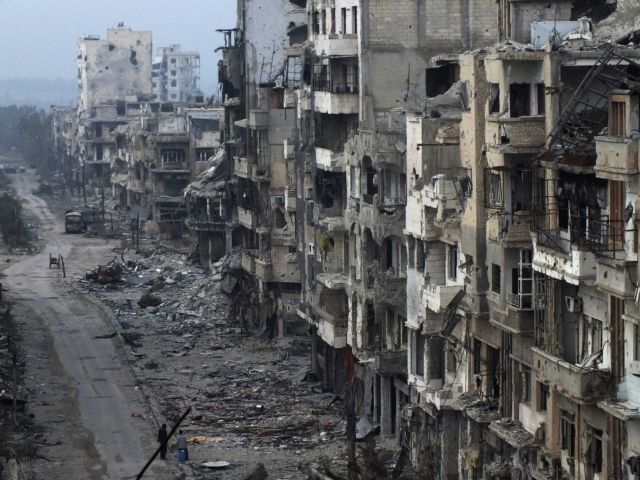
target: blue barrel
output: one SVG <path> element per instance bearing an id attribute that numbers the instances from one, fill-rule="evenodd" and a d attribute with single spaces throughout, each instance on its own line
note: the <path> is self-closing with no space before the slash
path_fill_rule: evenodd
<path id="1" fill-rule="evenodd" d="M 188 451 L 185 449 L 179 449 L 178 452 L 178 460 L 181 464 L 182 463 L 188 460 Z"/>

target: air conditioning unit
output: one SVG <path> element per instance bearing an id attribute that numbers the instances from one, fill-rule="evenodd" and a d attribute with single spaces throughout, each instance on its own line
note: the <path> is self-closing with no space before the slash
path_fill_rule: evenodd
<path id="1" fill-rule="evenodd" d="M 578 297 L 572 296 L 565 296 L 565 301 L 567 310 L 572 313 L 578 313 L 582 312 L 582 299 Z"/>

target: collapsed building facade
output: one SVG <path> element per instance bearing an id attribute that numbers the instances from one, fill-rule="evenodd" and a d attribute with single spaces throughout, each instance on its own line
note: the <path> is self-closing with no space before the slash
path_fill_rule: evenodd
<path id="1" fill-rule="evenodd" d="M 97 200 L 100 210 L 104 212 L 108 202 L 114 208 L 128 211 L 131 220 L 151 234 L 178 236 L 191 232 L 197 238 L 197 228 L 193 232 L 186 221 L 190 209 L 188 204 L 193 198 L 182 195 L 186 187 L 213 164 L 214 157 L 220 152 L 220 128 L 223 111 L 207 105 L 199 87 L 199 53 L 182 51 L 179 44 L 159 49 L 160 62 L 157 66 L 152 59 L 152 34 L 120 26 L 109 30 L 104 41 L 95 36 L 82 37 L 78 43 L 78 106 L 74 111 L 57 108 L 53 124 L 57 156 L 62 165 L 66 183 L 78 192 L 86 207 L 89 199 Z"/>
<path id="2" fill-rule="evenodd" d="M 349 383 L 356 384 L 356 413 L 378 428 L 383 437 L 397 437 L 408 465 L 431 478 L 626 478 L 635 473 L 636 446 L 634 416 L 639 409 L 628 389 L 628 373 L 612 374 L 615 360 L 621 373 L 631 368 L 632 354 L 622 353 L 621 344 L 637 344 L 631 311 L 635 311 L 635 181 L 610 165 L 613 158 L 629 158 L 612 150 L 631 146 L 636 121 L 634 48 L 608 55 L 597 35 L 597 26 L 630 6 L 599 2 L 471 2 L 459 10 L 444 2 L 319 2 L 307 1 L 308 40 L 302 59 L 302 86 L 298 90 L 297 214 L 302 297 L 296 312 L 312 329 L 312 369 L 327 388 L 341 395 Z M 573 122 L 587 113 L 579 103 L 598 100 L 597 127 L 591 124 L 590 155 L 580 152 L 578 165 L 546 158 L 558 149 L 555 132 L 561 122 L 582 133 L 584 126 L 571 124 L 561 113 L 576 107 Z M 599 87 L 581 85 L 599 68 L 606 79 Z M 572 228 L 583 230 L 580 241 L 570 241 Z M 566 275 L 585 275 L 581 295 L 579 278 L 564 279 Z M 609 107 L 616 109 L 617 117 L 607 123 Z M 569 194 L 581 198 L 583 203 L 568 201 Z M 624 285 L 611 286 L 611 278 L 618 278 Z"/>
<path id="3" fill-rule="evenodd" d="M 299 86 L 300 65 L 293 65 L 288 54 L 299 50 L 306 37 L 306 15 L 299 3 L 287 0 L 258 1 L 238 1 L 238 28 L 221 31 L 225 39 L 219 73 L 225 110 L 225 151 L 232 164 L 233 190 L 228 196 L 229 207 L 236 210 L 228 215 L 234 227 L 230 243 L 241 247 L 242 289 L 252 300 L 243 304 L 240 311 L 242 321 L 255 326 L 267 336 L 291 333 L 298 319 L 295 312 L 300 293 L 300 272 L 298 264 L 296 237 L 295 163 L 296 125 L 297 117 L 295 91 Z"/>

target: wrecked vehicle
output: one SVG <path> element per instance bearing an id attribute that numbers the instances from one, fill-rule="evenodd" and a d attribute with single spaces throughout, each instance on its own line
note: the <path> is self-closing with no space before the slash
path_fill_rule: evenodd
<path id="1" fill-rule="evenodd" d="M 65 215 L 65 233 L 82 233 L 85 229 L 84 224 L 82 220 L 82 214 L 77 211 L 68 211 Z"/>
<path id="2" fill-rule="evenodd" d="M 65 233 L 81 233 L 87 230 L 90 225 L 99 221 L 100 221 L 100 214 L 99 210 L 92 208 L 74 208 L 65 211 Z"/>
<path id="3" fill-rule="evenodd" d="M 118 261 L 114 260 L 106 265 L 99 265 L 91 271 L 86 272 L 85 276 L 87 280 L 102 284 L 116 283 L 120 281 L 123 269 L 122 265 Z"/>

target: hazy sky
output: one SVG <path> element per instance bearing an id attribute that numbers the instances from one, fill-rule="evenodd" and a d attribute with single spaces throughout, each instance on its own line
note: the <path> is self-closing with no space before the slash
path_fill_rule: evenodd
<path id="1" fill-rule="evenodd" d="M 182 44 L 184 49 L 200 51 L 201 57 L 201 87 L 209 94 L 217 90 L 217 55 L 214 51 L 223 41 L 222 35 L 214 31 L 219 28 L 231 28 L 235 26 L 236 0 L 0 0 L 0 78 L 61 78 L 74 79 L 76 75 L 76 41 L 82 35 L 98 35 L 103 39 L 106 35 L 106 29 L 121 22 L 135 30 L 151 30 L 153 34 L 154 53 L 156 47 L 177 43 Z"/>

